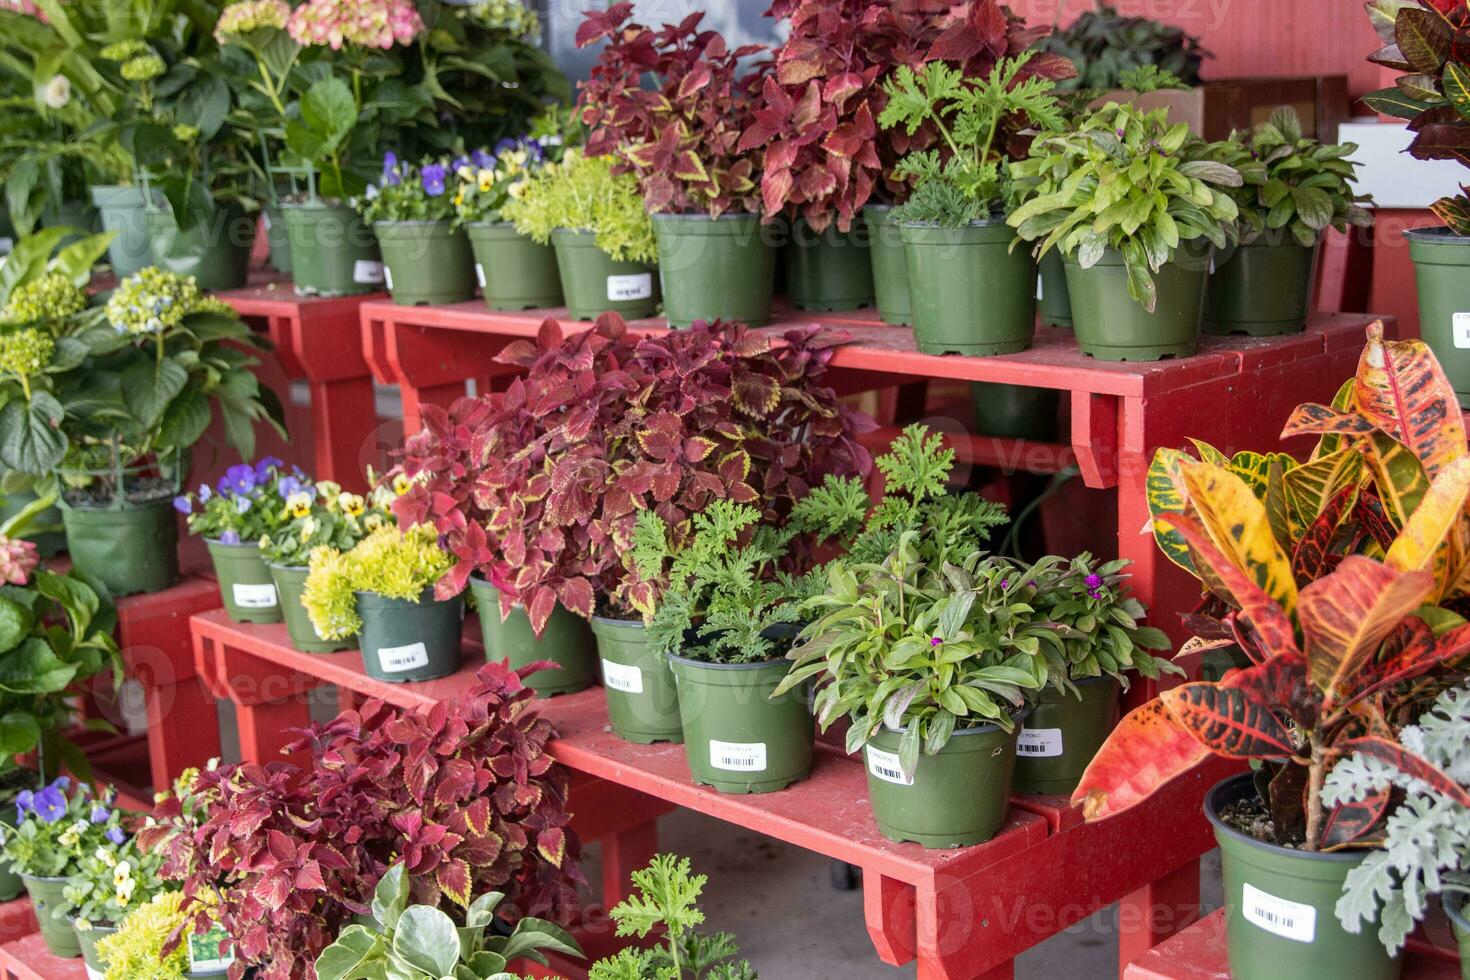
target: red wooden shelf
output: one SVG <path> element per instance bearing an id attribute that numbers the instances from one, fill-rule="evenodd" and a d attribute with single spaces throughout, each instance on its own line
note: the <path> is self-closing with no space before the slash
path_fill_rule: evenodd
<path id="1" fill-rule="evenodd" d="M 40 932 L 36 932 L 0 946 L 0 980 L 88 980 L 89 975 L 82 958 L 60 958 L 51 954 Z"/>

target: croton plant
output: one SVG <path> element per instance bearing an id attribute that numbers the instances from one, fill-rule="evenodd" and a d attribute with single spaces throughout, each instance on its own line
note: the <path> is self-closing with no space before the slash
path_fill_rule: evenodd
<path id="1" fill-rule="evenodd" d="M 1343 386 L 1332 405 L 1304 404 L 1290 417 L 1283 436 L 1318 435 L 1318 445 L 1305 463 L 1283 453 L 1225 455 L 1201 443 L 1198 457 L 1161 449 L 1148 479 L 1157 539 L 1166 555 L 1200 579 L 1209 593 L 1203 609 L 1187 620 L 1197 634 L 1184 652 L 1235 644 L 1250 663 L 1218 682 L 1184 683 L 1134 711 L 1123 721 L 1089 767 L 1074 797 L 1092 819 L 1129 807 L 1209 754 L 1262 761 L 1258 782 L 1278 842 L 1313 850 L 1367 845 L 1381 840 L 1390 798 L 1386 791 L 1330 807 L 1323 805 L 1323 781 L 1339 760 L 1360 751 L 1435 784 L 1448 777 L 1401 746 L 1396 733 L 1424 711 L 1447 667 L 1462 670 L 1470 654 L 1470 512 L 1470 457 L 1458 403 L 1438 363 L 1421 341 L 1387 342 L 1374 324 L 1355 378 Z"/>

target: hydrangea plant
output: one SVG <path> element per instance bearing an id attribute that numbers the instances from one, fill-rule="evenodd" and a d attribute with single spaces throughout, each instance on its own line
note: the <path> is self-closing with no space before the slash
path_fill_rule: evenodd
<path id="1" fill-rule="evenodd" d="M 16 798 L 17 823 L 14 829 L 4 828 L 4 847 L 0 851 L 16 872 L 38 877 L 67 877 L 81 870 L 83 860 L 108 844 L 121 845 L 127 838 L 122 826 L 122 815 L 113 805 L 115 794 L 110 790 L 101 797 L 96 796 L 90 786 L 64 776 L 35 791 L 22 791 Z"/>
<path id="2" fill-rule="evenodd" d="M 214 487 L 202 483 L 196 491 L 175 497 L 174 508 L 185 516 L 190 533 L 228 544 L 253 543 L 279 529 L 292 516 L 287 501 L 311 486 L 307 477 L 298 467 L 286 473 L 283 460 L 267 455 L 254 464 L 237 464 L 229 467 Z"/>
<path id="3" fill-rule="evenodd" d="M 286 522 L 259 540 L 263 557 L 270 563 L 291 567 L 306 567 L 313 551 L 324 546 L 340 552 L 350 551 L 366 536 L 393 522 L 392 500 L 408 491 L 411 482 L 400 473 L 386 486 L 374 480 L 369 470 L 369 481 L 374 487 L 366 496 L 343 491 L 338 484 L 328 481 L 300 485 L 285 497 Z"/>
<path id="4" fill-rule="evenodd" d="M 309 572 L 302 601 L 319 635 L 326 639 L 339 639 L 355 635 L 363 625 L 356 608 L 355 593 L 360 591 L 415 602 L 456 564 L 456 559 L 440 546 L 438 534 L 431 525 L 419 525 L 403 530 L 390 524 L 373 531 L 346 553 L 330 547 L 317 548 L 309 558 Z"/>

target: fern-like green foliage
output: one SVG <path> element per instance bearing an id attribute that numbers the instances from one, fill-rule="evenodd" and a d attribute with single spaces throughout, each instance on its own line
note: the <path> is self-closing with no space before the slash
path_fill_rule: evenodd
<path id="1" fill-rule="evenodd" d="M 1120 75 L 1119 88 L 1142 94 L 1165 90 L 1188 89 L 1188 87 L 1179 76 L 1166 69 L 1154 64 L 1144 64 L 1126 70 Z"/>
<path id="2" fill-rule="evenodd" d="M 517 231 L 544 245 L 550 241 L 552 231 L 563 228 L 595 233 L 597 246 L 613 259 L 651 264 L 657 261 L 657 249 L 651 220 L 646 212 L 637 179 L 631 174 L 613 175 L 611 158 L 585 156 L 578 150 L 568 150 L 560 163 L 546 165 L 540 174 L 526 182 L 501 211 L 501 216 L 515 225 Z"/>
<path id="3" fill-rule="evenodd" d="M 689 859 L 661 853 L 647 867 L 631 874 L 637 893 L 615 906 L 609 913 L 615 923 L 617 935 L 645 938 L 661 926 L 665 935 L 665 943 L 650 949 L 625 949 L 616 956 L 598 961 L 592 968 L 588 980 L 758 980 L 748 961 L 737 959 L 739 950 L 731 933 L 702 934 L 695 930 L 705 919 L 696 904 L 708 877 L 692 874 Z"/>
<path id="4" fill-rule="evenodd" d="M 1029 52 L 999 60 L 988 75 L 967 79 L 960 70 L 942 61 L 929 62 L 919 72 L 904 64 L 884 86 L 889 99 L 878 121 L 886 128 L 902 127 L 910 136 L 929 123 L 941 134 L 943 148 L 911 153 L 899 162 L 895 175 L 915 182 L 913 198 L 895 211 L 896 220 L 930 222 L 955 228 L 988 218 L 1013 203 L 1003 137 L 1007 128 L 1061 129 L 1064 121 L 1051 80 L 1023 74 L 1033 54 Z"/>

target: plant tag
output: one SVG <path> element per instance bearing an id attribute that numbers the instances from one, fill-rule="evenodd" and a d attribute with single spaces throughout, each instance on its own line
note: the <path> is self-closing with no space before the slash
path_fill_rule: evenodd
<path id="1" fill-rule="evenodd" d="M 1042 301 L 1044 298 L 1044 280 L 1038 275 L 1037 279 L 1036 296 L 1037 301 Z"/>
<path id="2" fill-rule="evenodd" d="M 268 232 L 272 229 L 272 222 L 269 211 L 263 210 L 261 213 L 261 222 L 264 230 Z"/>
<path id="3" fill-rule="evenodd" d="M 1453 343 L 1456 349 L 1470 349 L 1470 312 L 1457 312 L 1452 315 L 1452 325 Z"/>
<path id="4" fill-rule="evenodd" d="M 653 294 L 652 273 L 637 274 L 607 277 L 607 300 L 612 301 L 630 301 L 650 298 Z"/>
<path id="5" fill-rule="evenodd" d="M 276 590 L 273 584 L 257 584 L 235 583 L 231 586 L 234 602 L 239 607 L 252 609 L 275 608 L 278 603 Z"/>
<path id="6" fill-rule="evenodd" d="M 484 267 L 482 264 L 476 262 L 475 267 L 476 276 L 479 287 L 483 289 L 486 288 L 487 279 Z"/>
<path id="7" fill-rule="evenodd" d="M 391 673 L 403 672 L 427 666 L 429 661 L 425 644 L 421 641 L 399 647 L 381 648 L 378 652 L 379 663 L 383 671 Z"/>
<path id="8" fill-rule="evenodd" d="M 105 974 L 95 969 L 89 965 L 85 965 L 85 969 L 88 980 L 105 980 Z"/>
<path id="9" fill-rule="evenodd" d="M 1063 755 L 1063 738 L 1061 730 L 1056 728 L 1037 729 L 1023 728 L 1019 734 L 1016 749 L 1018 756 L 1023 757 L 1041 758 L 1058 757 Z"/>
<path id="10" fill-rule="evenodd" d="M 725 770 L 749 772 L 760 772 L 766 770 L 766 745 L 762 743 L 732 743 L 712 739 L 709 743 L 710 761 L 711 766 Z"/>
<path id="11" fill-rule="evenodd" d="M 383 268 L 384 281 L 388 290 L 393 290 L 394 288 L 393 277 L 390 268 L 384 263 Z"/>
<path id="12" fill-rule="evenodd" d="M 869 772 L 879 779 L 899 785 L 913 786 L 913 777 L 904 775 L 898 755 L 869 745 L 865 747 Z"/>
<path id="13" fill-rule="evenodd" d="M 220 953 L 220 946 L 228 937 L 221 926 L 216 925 L 203 935 L 191 934 L 188 939 L 187 946 L 191 973 L 202 973 L 221 972 L 229 968 L 236 961 L 233 949 L 227 947 L 224 953 Z"/>
<path id="14" fill-rule="evenodd" d="M 354 265 L 353 282 L 360 284 L 369 284 L 380 285 L 385 283 L 386 267 L 381 261 L 369 260 L 356 260 Z"/>
<path id="15" fill-rule="evenodd" d="M 603 659 L 602 662 L 604 686 L 610 689 L 632 694 L 642 694 L 644 690 L 641 669 L 636 666 L 619 664 Z"/>
<path id="16" fill-rule="evenodd" d="M 1284 938 L 1303 943 L 1314 942 L 1316 910 L 1312 906 L 1277 897 L 1244 883 L 1242 898 L 1242 914 L 1247 921 L 1267 931 Z"/>

